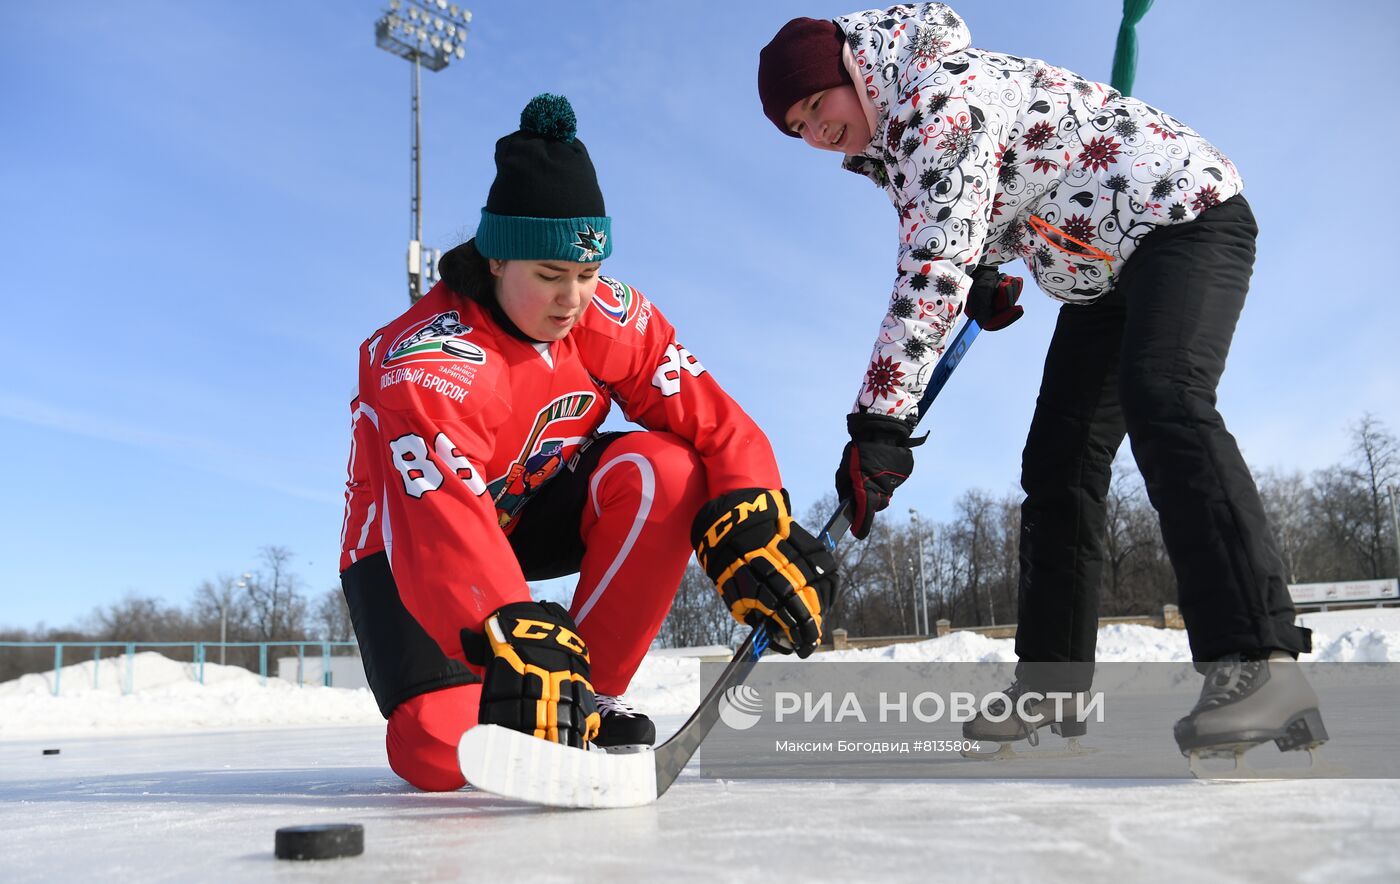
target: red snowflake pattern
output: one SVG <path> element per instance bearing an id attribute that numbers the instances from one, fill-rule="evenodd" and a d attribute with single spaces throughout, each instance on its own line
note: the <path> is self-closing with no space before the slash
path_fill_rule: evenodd
<path id="1" fill-rule="evenodd" d="M 878 357 L 871 363 L 866 375 L 866 384 L 874 395 L 881 397 L 887 397 L 891 395 L 898 389 L 898 385 L 904 376 L 900 363 L 895 363 L 891 357 Z"/>
<path id="2" fill-rule="evenodd" d="M 1087 143 L 1077 158 L 1087 168 L 1094 171 L 1103 171 L 1116 162 L 1121 146 L 1109 136 L 1099 136 Z"/>
<path id="3" fill-rule="evenodd" d="M 1063 222 L 1062 228 L 1065 233 L 1084 243 L 1091 242 L 1094 237 L 1094 228 L 1090 219 L 1084 215 L 1072 215 Z"/>
<path id="4" fill-rule="evenodd" d="M 1206 209 L 1219 204 L 1221 200 L 1218 192 L 1213 185 L 1205 185 L 1195 195 L 1192 200 L 1192 209 L 1199 213 Z"/>
<path id="5" fill-rule="evenodd" d="M 1038 150 L 1050 141 L 1054 133 L 1053 127 L 1049 123 L 1042 121 L 1034 124 L 1023 136 L 1023 142 L 1026 150 Z"/>

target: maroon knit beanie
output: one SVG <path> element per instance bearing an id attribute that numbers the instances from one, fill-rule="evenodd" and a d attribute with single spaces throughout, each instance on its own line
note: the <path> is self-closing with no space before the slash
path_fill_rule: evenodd
<path id="1" fill-rule="evenodd" d="M 785 124 L 785 115 L 794 103 L 822 90 L 853 84 L 842 60 L 843 34 L 833 21 L 808 18 L 795 18 L 784 25 L 760 53 L 758 76 L 758 90 L 764 113 L 786 136 L 799 137 Z"/>

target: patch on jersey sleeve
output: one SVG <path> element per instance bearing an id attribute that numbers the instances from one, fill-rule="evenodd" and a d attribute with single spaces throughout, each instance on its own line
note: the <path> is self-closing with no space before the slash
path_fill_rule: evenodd
<path id="1" fill-rule="evenodd" d="M 648 305 L 647 313 L 650 314 L 649 303 L 641 293 L 626 284 L 612 278 L 600 276 L 592 302 L 593 307 L 619 326 L 627 326 L 636 318 L 644 303 Z"/>
<path id="2" fill-rule="evenodd" d="M 488 406 L 491 401 L 497 378 L 505 364 L 493 352 L 465 337 L 474 330 L 460 321 L 458 311 L 441 312 L 411 326 L 381 350 L 382 355 L 374 384 L 379 402 L 394 410 L 416 410 L 436 418 L 459 418 Z M 489 338 L 482 343 L 490 345 Z"/>
<path id="3" fill-rule="evenodd" d="M 454 310 L 438 314 L 425 322 L 410 328 L 388 349 L 380 365 L 385 368 L 423 362 L 459 361 L 479 365 L 487 361 L 484 349 L 464 338 L 472 331 L 472 327 L 462 323 L 458 312 Z"/>

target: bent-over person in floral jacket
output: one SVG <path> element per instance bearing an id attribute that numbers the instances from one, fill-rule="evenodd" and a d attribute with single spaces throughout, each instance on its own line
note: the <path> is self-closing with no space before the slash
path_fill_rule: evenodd
<path id="1" fill-rule="evenodd" d="M 1044 61 L 973 48 L 965 21 L 943 3 L 924 3 L 786 23 L 761 53 L 757 83 L 764 112 L 783 134 L 844 155 L 843 168 L 868 177 L 889 196 L 899 219 L 898 262 L 867 373 L 847 422 L 850 434 L 836 477 L 838 495 L 851 502 L 853 535 L 861 538 L 913 467 L 910 438 L 920 396 L 960 314 L 993 331 L 1020 318 L 1020 280 L 1000 274 L 999 265 L 1021 259 L 1045 294 L 1062 301 L 1023 458 L 1017 682 L 1011 693 L 1086 690 L 1092 676 L 1111 463 L 1126 434 L 1146 483 L 1179 584 L 1180 602 L 1194 657 L 1211 676 L 1197 708 L 1176 726 L 1183 754 L 1199 754 L 1277 738 L 1281 748 L 1308 748 L 1326 739 L 1315 696 L 1292 660 L 1310 648 L 1309 630 L 1296 626 L 1281 559 L 1250 472 L 1216 408 L 1216 391 L 1251 276 L 1257 228 L 1235 165 L 1200 134 L 1168 113 Z M 1066 737 L 1082 733 L 1082 723 L 1017 715 L 997 726 L 983 718 L 969 724 L 969 736 L 1012 742 L 1050 724 Z"/>

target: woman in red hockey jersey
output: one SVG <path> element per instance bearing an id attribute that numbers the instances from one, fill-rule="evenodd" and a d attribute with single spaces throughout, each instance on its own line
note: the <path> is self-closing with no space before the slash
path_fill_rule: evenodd
<path id="1" fill-rule="evenodd" d="M 835 589 L 835 563 L 821 544 L 793 520 L 770 444 L 757 426 L 680 343 L 662 313 L 636 289 L 598 273 L 612 249 L 610 225 L 594 170 L 565 98 L 538 95 L 523 112 L 520 130 L 497 141 L 497 172 L 475 238 L 443 255 L 441 282 L 406 312 L 368 338 L 361 351 L 342 547 L 342 580 L 372 690 L 388 722 L 387 749 L 392 769 L 419 789 L 446 790 L 463 786 L 455 751 L 463 731 L 477 723 L 494 723 L 572 746 L 612 748 L 654 742 L 652 723 L 619 700 L 664 619 L 693 548 L 738 621 L 772 623 L 776 644 L 806 657 L 821 639 L 821 601 Z M 532 601 L 525 581 L 575 574 L 580 576 L 570 607 Z M 614 400 L 643 432 L 597 432 Z"/>

